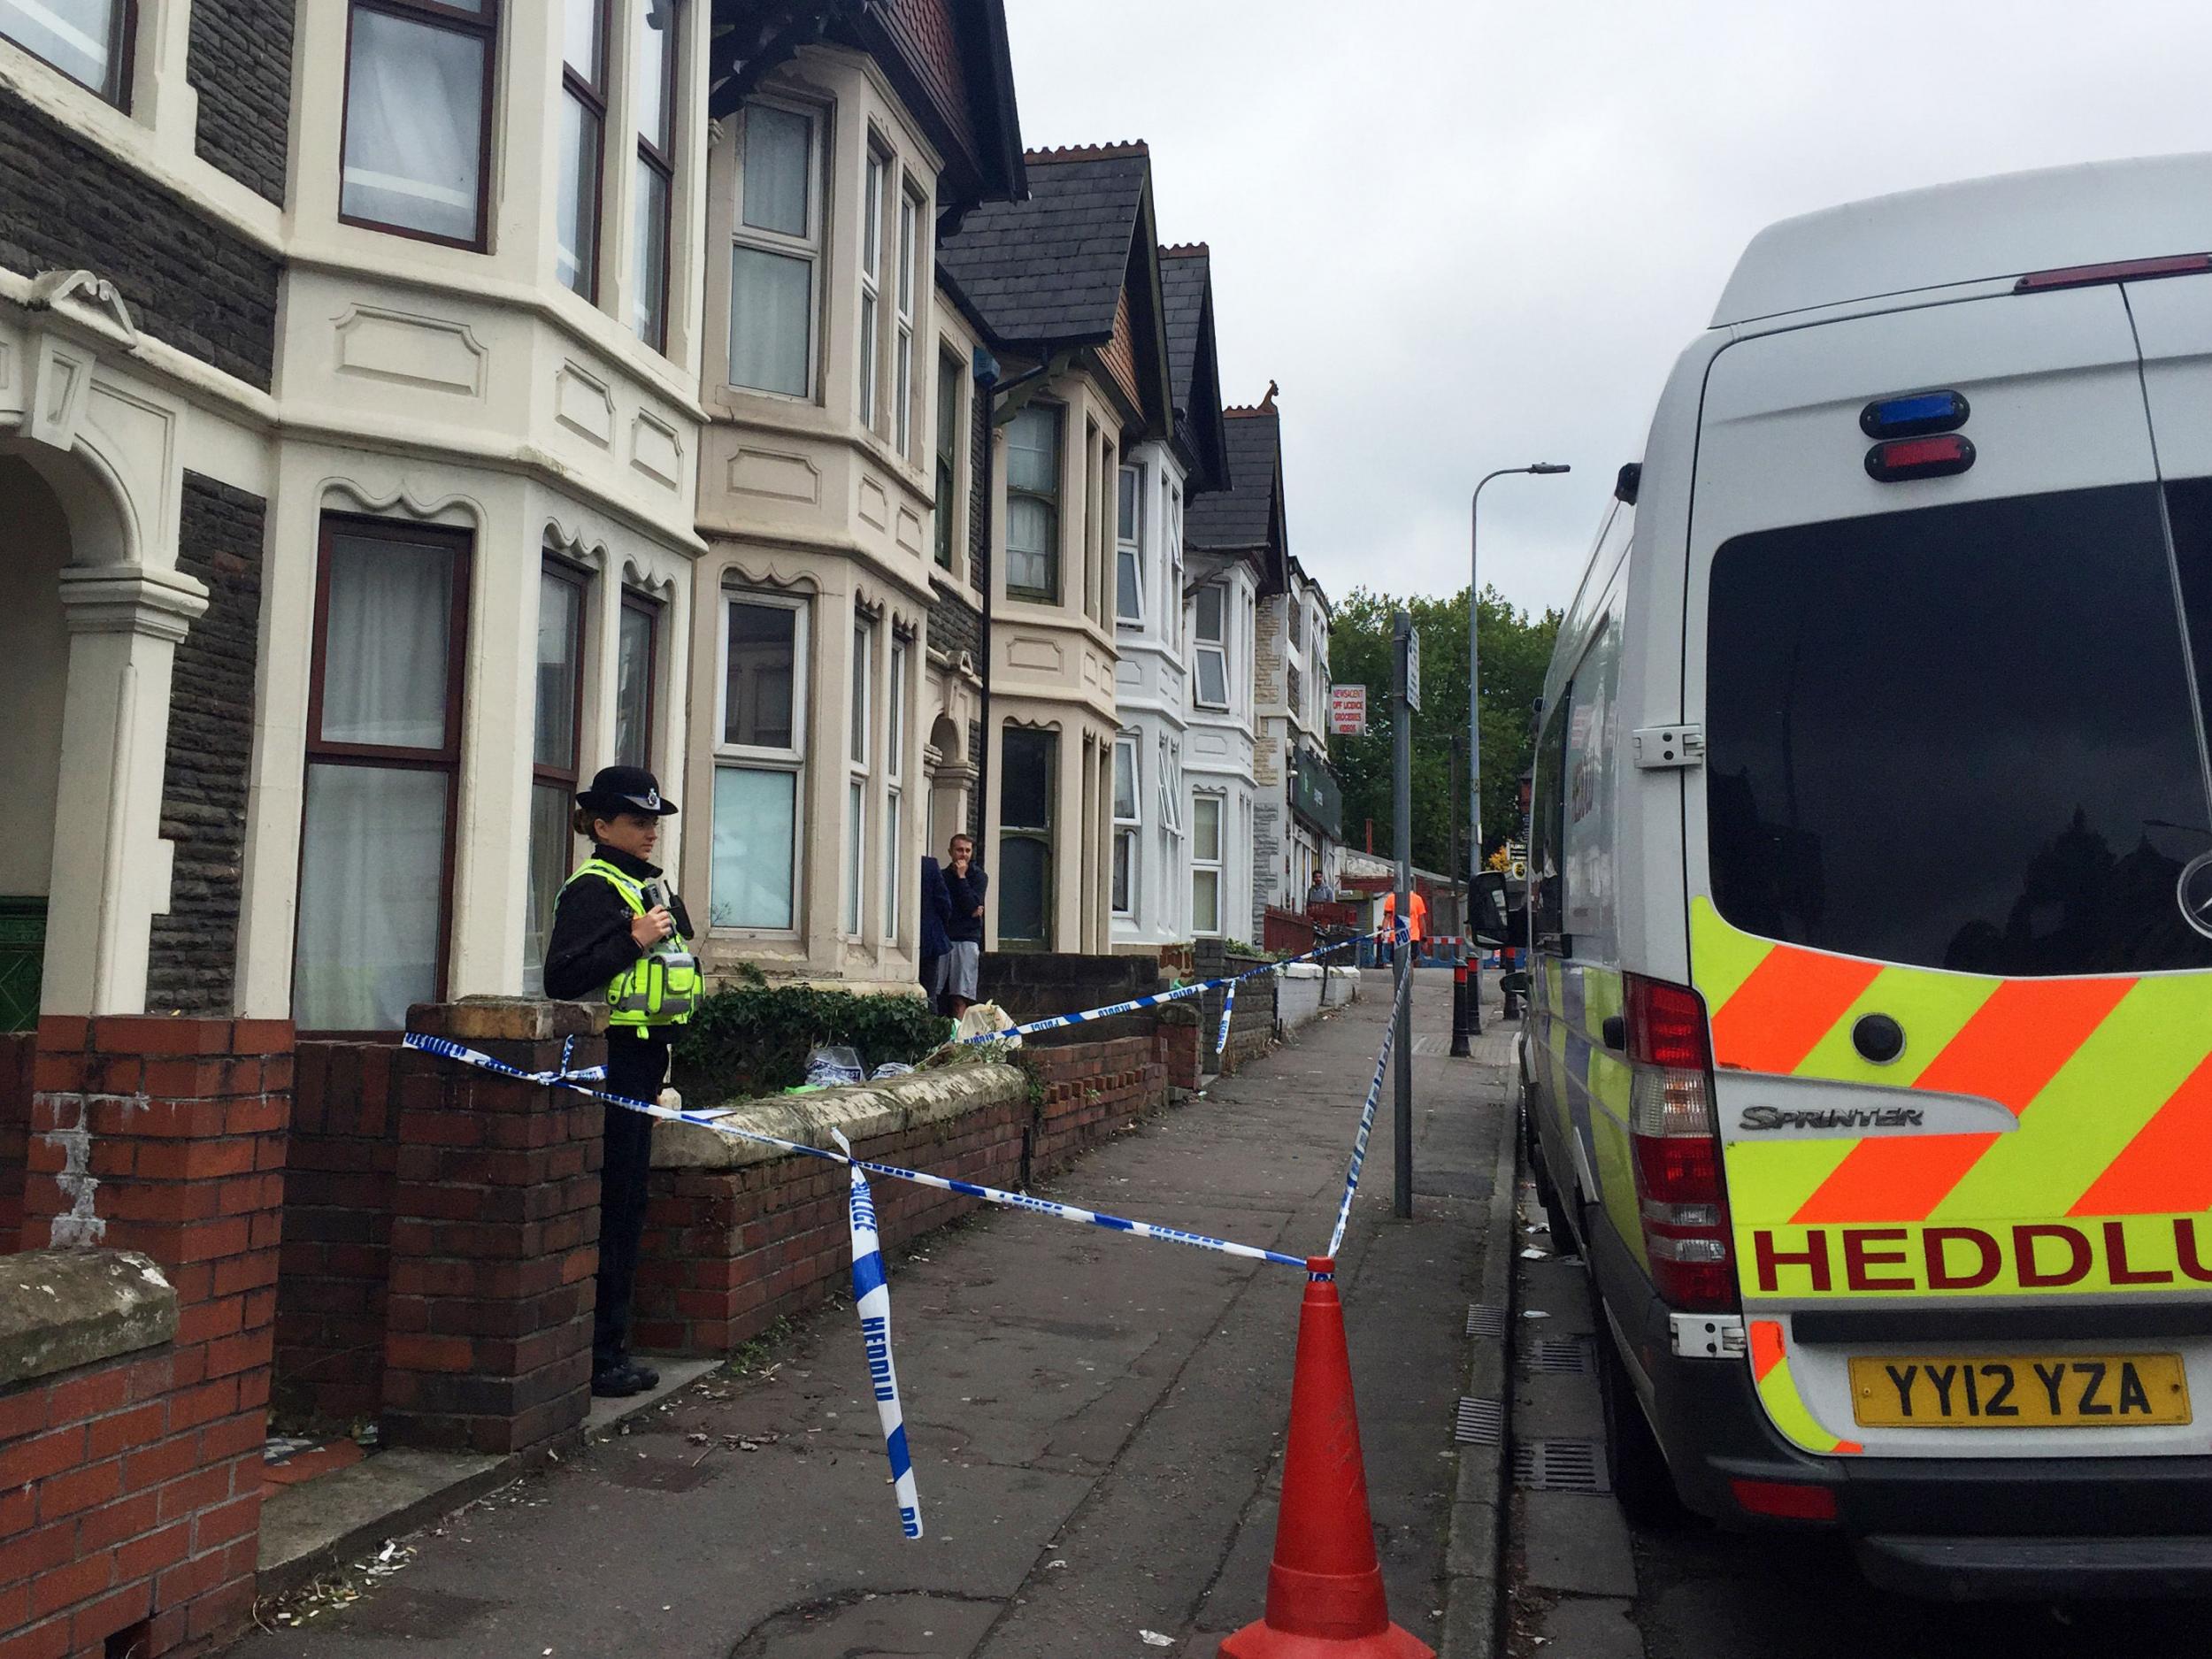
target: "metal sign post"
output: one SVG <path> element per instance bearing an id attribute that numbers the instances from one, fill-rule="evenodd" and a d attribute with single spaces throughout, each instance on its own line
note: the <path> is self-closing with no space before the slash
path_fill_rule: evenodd
<path id="1" fill-rule="evenodd" d="M 1395 1010 L 1394 1141 L 1394 1213 L 1402 1219 L 1412 1217 L 1412 1106 L 1410 998 L 1405 979 L 1413 972 L 1411 885 L 1412 849 L 1411 801 L 1412 714 L 1419 706 L 1419 638 L 1408 612 L 1401 609 L 1394 613 L 1395 703 L 1393 710 L 1394 762 L 1394 833 L 1397 927 L 1392 943 L 1396 971 L 1393 983 Z"/>

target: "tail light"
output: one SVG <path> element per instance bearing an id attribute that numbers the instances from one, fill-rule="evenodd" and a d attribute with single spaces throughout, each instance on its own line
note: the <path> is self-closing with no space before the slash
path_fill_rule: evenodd
<path id="1" fill-rule="evenodd" d="M 1669 1306 L 1686 1313 L 1730 1311 L 1738 1302 L 1713 1086 L 1709 1029 L 1702 1000 L 1688 988 L 1632 974 L 1624 976 L 1626 1048 L 1632 1075 L 1630 1125 L 1641 1227 L 1655 1286 Z"/>

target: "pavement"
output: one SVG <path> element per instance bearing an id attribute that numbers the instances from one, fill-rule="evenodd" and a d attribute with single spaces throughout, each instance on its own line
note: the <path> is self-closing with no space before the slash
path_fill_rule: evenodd
<path id="1" fill-rule="evenodd" d="M 859 1336 L 848 1305 L 826 1310 L 739 1379 L 721 1371 L 619 1425 L 588 1449 L 445 1520 L 307 1623 L 250 1636 L 237 1659 L 380 1659 L 380 1655 L 669 1655 L 672 1659 L 868 1659 L 873 1655 L 1201 1655 L 1263 1609 L 1302 1274 L 1024 1214 L 989 1211 L 924 1240 L 892 1264 L 893 1339 L 927 1535 L 901 1540 Z M 1377 1538 L 1394 1617 L 1453 1658 L 1488 1655 L 1494 1530 L 1496 1460 L 1461 1460 L 1453 1423 L 1470 1374 L 1469 1302 L 1504 1291 L 1504 1268 L 1486 1235 L 1510 1207 L 1502 1072 L 1511 1027 L 1486 1033 L 1473 1061 L 1448 1059 L 1450 974 L 1425 970 L 1415 980 L 1415 1216 L 1394 1219 L 1388 1085 L 1340 1268 Z M 1324 1248 L 1389 1002 L 1372 975 L 1367 998 L 1092 1154 L 1045 1192 L 1058 1198 L 1302 1255 Z"/>

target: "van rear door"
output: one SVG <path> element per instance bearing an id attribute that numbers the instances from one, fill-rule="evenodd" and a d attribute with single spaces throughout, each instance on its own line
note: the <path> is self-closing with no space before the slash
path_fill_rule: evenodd
<path id="1" fill-rule="evenodd" d="M 1717 355 L 1705 388 L 1686 591 L 1685 717 L 1706 726 L 1707 763 L 1686 780 L 1692 967 L 1710 1017 L 1735 1258 L 1758 1393 L 1778 1429 L 1809 1452 L 1884 1455 L 2108 1455 L 2203 1450 L 2196 1412 L 2212 1413 L 2212 944 L 2183 911 L 2183 875 L 2212 852 L 2212 796 L 2200 703 L 2127 296 L 2110 285 L 1993 297 L 1830 322 L 1739 342 Z M 1861 417 L 1870 403 L 1939 388 L 1963 397 L 1972 465 L 1947 475 L 1878 482 Z"/>

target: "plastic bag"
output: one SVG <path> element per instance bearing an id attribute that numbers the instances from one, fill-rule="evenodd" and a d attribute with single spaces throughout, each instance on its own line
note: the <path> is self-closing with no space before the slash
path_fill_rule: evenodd
<path id="1" fill-rule="evenodd" d="M 1013 1028 L 1015 1022 L 995 1003 L 979 1002 L 972 1005 L 960 1016 L 956 1025 L 955 1041 L 959 1041 L 1007 1031 Z M 1006 1040 L 1010 1046 L 1019 1047 L 1021 1041 L 1018 1037 Z"/>
<path id="2" fill-rule="evenodd" d="M 806 1064 L 806 1083 L 811 1087 L 831 1087 L 863 1082 L 867 1075 L 856 1051 L 849 1046 L 816 1046 L 808 1055 Z"/>
<path id="3" fill-rule="evenodd" d="M 870 1081 L 880 1081 L 911 1074 L 915 1069 L 911 1064 L 895 1061 L 887 1061 L 878 1065 L 870 1075 Z"/>

